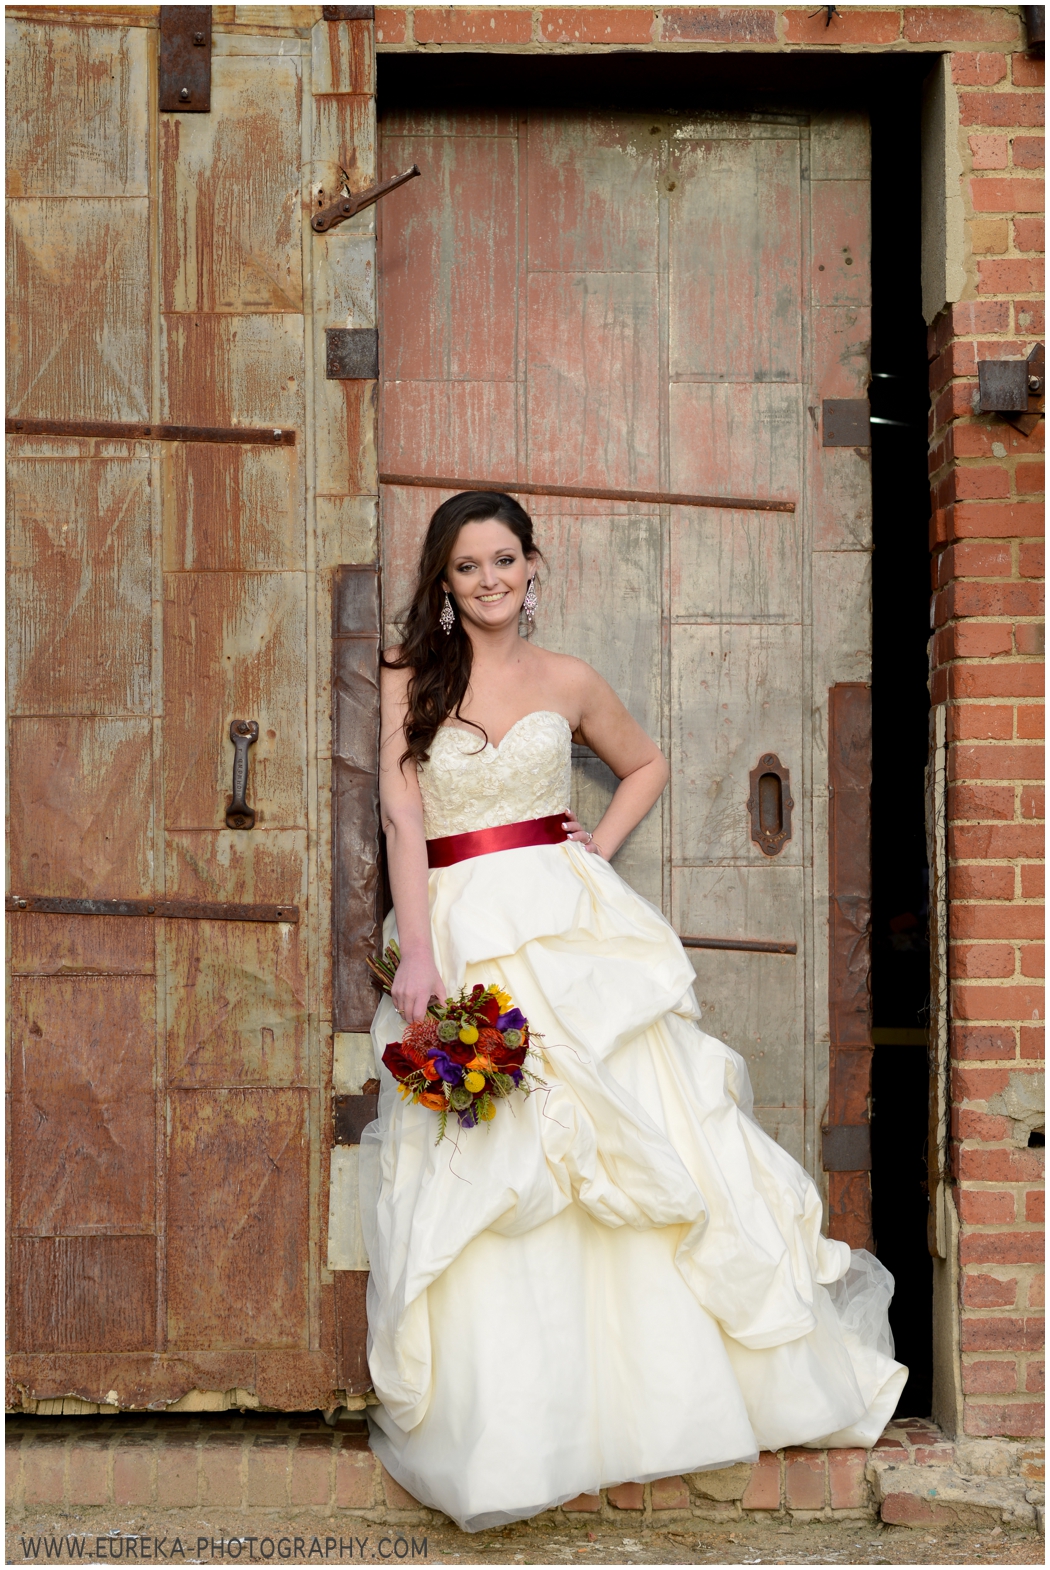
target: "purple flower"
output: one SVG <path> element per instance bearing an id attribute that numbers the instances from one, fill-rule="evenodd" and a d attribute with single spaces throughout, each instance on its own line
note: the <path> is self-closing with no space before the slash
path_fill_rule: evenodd
<path id="1" fill-rule="evenodd" d="M 513 1007 L 507 1012 L 498 1016 L 496 1028 L 502 1032 L 508 1029 L 515 1029 L 521 1031 L 525 1029 L 527 1022 L 525 1017 L 517 1007 Z"/>
<path id="2" fill-rule="evenodd" d="M 464 1072 L 462 1066 L 452 1060 L 443 1050 L 432 1051 L 428 1055 L 443 1081 L 453 1085 L 461 1084 Z"/>

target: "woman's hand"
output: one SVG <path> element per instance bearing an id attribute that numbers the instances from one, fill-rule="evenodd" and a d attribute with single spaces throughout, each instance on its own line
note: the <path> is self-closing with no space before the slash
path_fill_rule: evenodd
<path id="1" fill-rule="evenodd" d="M 570 840 L 581 845 L 584 850 L 599 855 L 605 855 L 600 846 L 594 839 L 590 832 L 583 828 L 570 811 L 563 820 L 562 826 L 567 832 Z"/>
<path id="2" fill-rule="evenodd" d="M 424 1021 L 431 998 L 436 998 L 443 1003 L 446 996 L 444 984 L 430 953 L 407 956 L 403 954 L 395 974 L 391 990 L 391 997 L 395 1007 L 407 1024 Z"/>

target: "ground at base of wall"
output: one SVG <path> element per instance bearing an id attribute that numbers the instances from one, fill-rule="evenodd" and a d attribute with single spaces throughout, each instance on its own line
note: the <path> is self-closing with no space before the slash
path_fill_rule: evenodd
<path id="1" fill-rule="evenodd" d="M 467 1535 L 449 1526 L 373 1526 L 357 1521 L 353 1538 L 345 1517 L 296 1512 L 281 1523 L 268 1520 L 262 1527 L 248 1526 L 241 1517 L 210 1511 L 163 1510 L 148 1515 L 110 1510 L 82 1510 L 66 1514 L 30 1515 L 7 1527 L 7 1564 L 65 1563 L 96 1564 L 124 1560 L 127 1540 L 136 1538 L 134 1562 L 142 1563 L 141 1539 L 149 1538 L 148 1558 L 158 1563 L 228 1565 L 232 1563 L 355 1564 L 470 1565 L 522 1566 L 564 1564 L 638 1565 L 826 1565 L 1043 1564 L 1044 1550 L 1041 1535 L 1005 1529 L 923 1531 L 862 1521 L 819 1522 L 777 1527 L 745 1521 L 727 1530 L 593 1524 L 571 1528 L 549 1523 L 519 1523 L 499 1531 Z M 245 1532 L 263 1531 L 251 1554 Z M 176 1537 L 185 1545 L 185 1555 L 169 1556 Z M 152 1553 L 153 1541 L 168 1542 L 159 1561 Z M 124 1540 L 116 1553 L 116 1536 Z M 68 1538 L 77 1546 L 68 1553 Z"/>
<path id="2" fill-rule="evenodd" d="M 926 1419 L 893 1422 L 872 1450 L 791 1448 L 721 1470 L 607 1488 L 496 1533 L 465 1534 L 406 1494 L 372 1454 L 360 1415 L 293 1414 L 228 1412 L 212 1414 L 125 1414 L 102 1418 L 11 1416 L 6 1423 L 8 1563 L 333 1563 L 552 1564 L 695 1564 L 1040 1563 L 1044 1456 L 1038 1441 L 973 1440 L 952 1444 Z"/>

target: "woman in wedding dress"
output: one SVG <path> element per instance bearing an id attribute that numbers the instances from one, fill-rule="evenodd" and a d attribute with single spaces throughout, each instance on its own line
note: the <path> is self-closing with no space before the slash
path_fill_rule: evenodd
<path id="1" fill-rule="evenodd" d="M 753 1119 L 748 1074 L 741 1056 L 700 1029 L 690 961 L 664 916 L 622 881 L 608 860 L 658 799 L 669 777 L 665 759 L 601 677 L 581 660 L 539 649 L 518 631 L 522 612 L 531 621 L 539 556 L 528 515 L 507 495 L 471 492 L 447 500 L 432 517 L 400 649 L 388 651 L 382 676 L 381 802 L 394 907 L 384 937 L 399 941 L 402 962 L 372 1026 L 381 1102 L 361 1144 L 361 1208 L 369 1260 L 369 1364 L 380 1405 L 371 1409 L 373 1450 L 412 1496 L 475 1531 L 523 1518 L 599 1487 L 727 1466 L 786 1445 L 872 1445 L 893 1412 L 908 1372 L 894 1361 L 886 1316 L 893 1280 L 872 1256 L 821 1235 L 821 1202 L 811 1178 Z M 538 1034 L 542 1090 L 500 1102 L 494 1120 L 437 1144 L 438 1114 L 399 1096 L 381 1054 L 429 1004 L 477 984 L 502 986 Z M 589 831 L 568 814 L 571 740 L 590 746 L 621 781 L 602 820 Z"/>

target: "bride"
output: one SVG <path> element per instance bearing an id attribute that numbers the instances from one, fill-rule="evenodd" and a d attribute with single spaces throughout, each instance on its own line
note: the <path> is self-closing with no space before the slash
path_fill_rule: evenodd
<path id="1" fill-rule="evenodd" d="M 608 1485 L 724 1467 L 790 1444 L 871 1446 L 892 1414 L 908 1372 L 893 1360 L 886 1314 L 893 1280 L 872 1256 L 821 1235 L 821 1202 L 810 1176 L 755 1122 L 744 1060 L 699 1028 L 691 963 L 664 917 L 622 881 L 608 860 L 662 794 L 667 763 L 606 682 L 582 660 L 541 650 L 520 634 L 535 612 L 538 552 L 529 515 L 508 495 L 467 491 L 441 504 L 429 525 L 402 644 L 385 655 L 382 677 L 381 805 L 394 907 L 384 935 L 399 942 L 402 963 L 374 1018 L 373 1039 L 381 1088 L 378 1117 L 361 1140 L 361 1206 L 369 1260 L 369 1363 L 379 1406 L 372 1408 L 372 1447 L 408 1493 L 474 1531 L 513 1521 Z M 437 1114 L 401 1098 L 381 1054 L 436 998 L 499 983 L 539 1034 L 542 1091 L 501 1102 L 493 1120 L 437 1145 Z M 621 782 L 592 832 L 568 813 L 572 739 L 602 757 Z"/>

